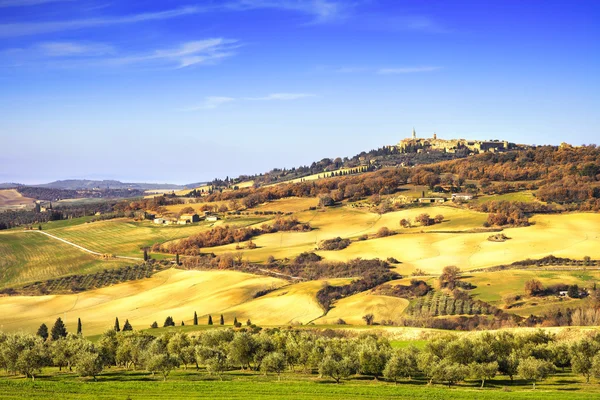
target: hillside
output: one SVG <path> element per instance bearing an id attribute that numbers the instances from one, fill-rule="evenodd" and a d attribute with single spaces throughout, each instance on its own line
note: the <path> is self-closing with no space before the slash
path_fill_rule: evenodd
<path id="1" fill-rule="evenodd" d="M 269 325 L 295 324 L 362 324 L 364 315 L 373 314 L 375 323 L 469 329 L 476 327 L 531 326 L 538 324 L 570 325 L 576 321 L 575 310 L 596 306 L 600 249 L 600 184 L 600 151 L 595 147 L 547 146 L 494 154 L 486 153 L 444 162 L 408 167 L 345 170 L 273 185 L 216 188 L 208 185 L 193 198 L 187 192 L 103 203 L 101 215 L 94 217 L 96 203 L 85 203 L 85 217 L 32 223 L 50 237 L 16 227 L 1 233 L 2 287 L 6 293 L 34 293 L 60 286 L 60 296 L 87 296 L 112 290 L 110 282 L 82 284 L 90 275 L 142 262 L 145 252 L 166 269 L 179 257 L 178 268 L 191 278 L 216 270 L 248 274 L 258 282 L 279 279 L 282 287 L 271 287 L 257 297 L 232 298 L 224 280 L 214 280 L 210 286 L 232 301 L 226 306 L 206 311 L 223 313 L 228 319 L 238 316 Z M 119 277 L 114 282 L 136 300 L 145 284 L 169 275 L 162 271 L 124 283 Z M 217 220 L 168 225 L 151 222 L 154 215 L 173 221 L 186 212 L 213 215 Z M 457 266 L 460 285 L 439 281 L 449 266 Z M 105 303 L 102 315 L 125 312 L 118 297 Z M 133 312 L 127 316 L 135 325 L 147 325 L 149 320 L 163 318 L 150 312 L 142 318 Z M 373 274 L 363 267 L 376 258 L 386 265 Z M 420 280 L 428 289 L 418 295 L 411 292 L 412 279 Z M 52 313 L 41 306 L 30 320 L 38 322 Z M 565 298 L 558 293 L 576 285 L 581 295 Z M 525 285 L 536 278 L 543 289 L 535 293 L 528 292 Z M 9 296 L 6 301 L 14 307 L 26 297 Z M 35 324 L 14 322 L 10 326 L 29 329 Z M 466 200 L 452 201 L 452 193 L 467 194 Z M 78 291 L 69 295 L 69 277 L 77 275 L 72 287 Z M 80 308 L 79 317 L 89 319 L 88 308 Z M 176 302 L 181 293 L 165 287 Z M 189 310 L 173 316 L 188 321 Z M 569 316 L 556 319 L 556 308 Z M 201 292 L 195 301 L 203 302 Z"/>

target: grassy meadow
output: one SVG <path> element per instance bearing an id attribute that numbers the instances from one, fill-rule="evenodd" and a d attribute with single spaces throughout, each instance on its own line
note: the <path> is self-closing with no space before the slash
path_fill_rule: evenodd
<path id="1" fill-rule="evenodd" d="M 215 399 L 326 399 L 337 398 L 360 399 L 448 399 L 457 400 L 468 399 L 489 400 L 493 399 L 520 400 L 546 399 L 550 400 L 589 399 L 600 395 L 600 386 L 596 383 L 585 384 L 583 378 L 567 373 L 560 373 L 538 384 L 535 391 L 524 381 L 516 381 L 512 384 L 508 379 L 496 378 L 488 382 L 485 389 L 479 389 L 479 382 L 469 381 L 451 389 L 440 385 L 427 386 L 426 381 L 416 380 L 395 384 L 359 377 L 337 384 L 330 380 L 296 374 L 292 375 L 282 374 L 280 381 L 273 375 L 265 376 L 247 372 L 233 371 L 224 374 L 222 382 L 215 378 L 190 370 L 178 370 L 173 372 L 166 382 L 145 372 L 106 371 L 94 382 L 86 378 L 79 378 L 73 373 L 58 373 L 57 368 L 49 368 L 34 382 L 20 378 L 8 377 L 0 380 L 0 399 L 47 399 L 50 395 L 60 393 L 61 399 L 142 399 L 165 398 L 190 399 L 206 398 Z"/>
<path id="2" fill-rule="evenodd" d="M 161 324 L 167 316 L 172 316 L 179 323 L 183 320 L 187 324 L 191 323 L 195 312 L 205 320 L 205 315 L 227 314 L 227 324 L 232 325 L 233 317 L 229 317 L 228 310 L 246 303 L 251 305 L 255 295 L 259 291 L 288 285 L 285 280 L 231 271 L 186 271 L 171 269 L 156 274 L 149 278 L 74 294 L 33 296 L 10 296 L 0 297 L 0 305 L 1 325 L 5 331 L 23 330 L 33 332 L 43 323 L 50 325 L 58 316 L 66 320 L 68 330 L 75 331 L 78 317 L 84 322 L 85 335 L 93 335 L 101 333 L 110 327 L 116 316 L 123 320 L 128 319 L 135 329 L 149 328 L 152 322 L 156 321 Z M 301 319 L 306 313 L 307 307 L 314 307 L 314 297 L 305 297 L 303 302 L 298 300 L 303 298 L 299 295 L 289 302 L 287 310 L 280 310 L 279 315 L 262 314 L 263 320 L 258 322 L 265 324 L 286 324 L 296 316 Z M 264 302 L 258 302 L 236 314 L 239 319 L 251 318 L 263 311 Z M 302 288 L 298 288 L 298 292 L 302 293 Z"/>
<path id="3" fill-rule="evenodd" d="M 513 383 L 503 377 L 496 378 L 488 382 L 485 389 L 479 389 L 480 382 L 471 381 L 449 388 L 438 384 L 430 386 L 423 380 L 402 381 L 397 384 L 373 380 L 372 378 L 356 377 L 339 384 L 327 379 L 316 379 L 312 376 L 282 374 L 281 380 L 271 374 L 266 376 L 240 371 L 230 371 L 223 376 L 223 381 L 192 369 L 174 371 L 165 383 L 158 376 L 153 377 L 147 372 L 111 370 L 102 373 L 95 382 L 88 378 L 80 378 L 74 373 L 57 372 L 57 368 L 47 368 L 35 382 L 21 378 L 7 376 L 0 379 L 0 399 L 46 399 L 53 394 L 60 393 L 61 399 L 138 399 L 165 398 L 190 399 L 194 398 L 227 399 L 325 399 L 338 398 L 361 399 L 426 399 L 451 400 L 474 399 L 482 400 L 503 399 L 532 400 L 541 398 L 551 400 L 578 399 L 590 399 L 600 395 L 600 385 L 593 383 L 585 384 L 583 378 L 569 373 L 560 373 L 542 382 L 538 382 L 536 391 L 526 382 L 517 380 Z"/>
<path id="4" fill-rule="evenodd" d="M 29 232 L 12 231 L 0 231 L 0 288 L 24 284 L 41 280 L 45 280 L 76 273 L 92 273 L 107 268 L 111 268 L 131 264 L 131 262 L 116 259 L 112 260 L 106 260 L 73 248 L 74 247 L 33 231 Z"/>

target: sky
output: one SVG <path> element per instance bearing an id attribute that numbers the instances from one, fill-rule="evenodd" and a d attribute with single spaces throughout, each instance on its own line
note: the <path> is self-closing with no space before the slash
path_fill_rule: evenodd
<path id="1" fill-rule="evenodd" d="M 600 144 L 600 1 L 573 0 L 472 0 L 221 0 L 159 1 L 63 0 L 0 0 L 0 182 L 42 183 L 60 179 L 116 179 L 132 182 L 165 182 L 182 184 L 305 165 L 326 157 L 348 156 L 394 143 L 410 135 L 413 126 L 420 137 L 487 139 L 498 139 L 530 144 Z"/>

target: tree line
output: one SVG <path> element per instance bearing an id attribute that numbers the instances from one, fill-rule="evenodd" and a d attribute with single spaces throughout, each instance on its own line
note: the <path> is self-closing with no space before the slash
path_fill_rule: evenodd
<path id="1" fill-rule="evenodd" d="M 480 382 L 482 387 L 497 375 L 503 375 L 511 380 L 519 378 L 535 385 L 560 369 L 571 369 L 572 373 L 582 375 L 588 383 L 591 377 L 600 378 L 600 333 L 587 334 L 576 340 L 567 340 L 542 330 L 521 334 L 515 334 L 507 331 L 489 332 L 466 336 L 447 334 L 432 337 L 421 350 L 413 346 L 395 349 L 386 338 L 372 334 L 351 335 L 332 330 L 264 329 L 255 326 L 236 329 L 212 329 L 189 335 L 183 332 L 170 332 L 156 336 L 146 332 L 128 330 L 118 332 L 116 328 L 107 331 L 93 344 L 80 334 L 67 334 L 63 324 L 58 319 L 50 334 L 0 333 L 0 366 L 10 373 L 19 374 L 35 379 L 42 367 L 52 366 L 73 371 L 82 376 L 95 378 L 105 370 L 117 367 L 127 370 L 144 370 L 153 375 L 158 374 L 165 380 L 177 368 L 191 368 L 221 378 L 225 372 L 238 369 L 280 376 L 283 372 L 311 374 L 338 382 L 359 375 L 395 382 L 402 380 L 419 379 L 450 386 L 469 379 Z"/>

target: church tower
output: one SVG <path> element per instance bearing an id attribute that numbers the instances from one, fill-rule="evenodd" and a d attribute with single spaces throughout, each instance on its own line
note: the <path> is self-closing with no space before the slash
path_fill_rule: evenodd
<path id="1" fill-rule="evenodd" d="M 435 132 L 434 131 L 433 138 L 435 141 L 437 138 L 437 136 Z"/>
<path id="2" fill-rule="evenodd" d="M 412 139 L 416 139 L 416 132 L 413 126 L 412 135 Z"/>

